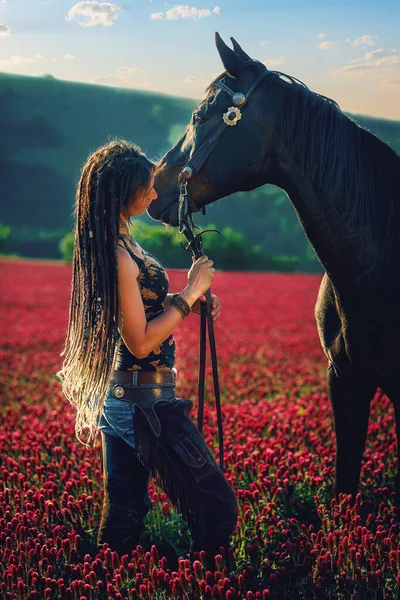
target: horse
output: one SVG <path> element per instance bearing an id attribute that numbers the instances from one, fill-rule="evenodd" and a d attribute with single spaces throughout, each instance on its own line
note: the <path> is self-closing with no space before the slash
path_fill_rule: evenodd
<path id="1" fill-rule="evenodd" d="M 157 164 L 155 184 L 159 199 L 147 209 L 152 218 L 174 226 L 178 224 L 179 176 L 194 154 L 212 143 L 204 155 L 201 167 L 194 172 L 188 171 L 192 210 L 204 210 L 206 205 L 238 191 L 248 191 L 268 183 L 279 186 L 291 201 L 305 234 L 324 270 L 315 306 L 315 318 L 320 341 L 327 360 L 327 389 L 332 409 L 336 443 L 335 474 L 335 493 L 357 495 L 362 461 L 365 448 L 371 401 L 379 387 L 394 405 L 398 457 L 400 466 L 400 385 L 399 381 L 400 299 L 400 157 L 386 144 L 343 113 L 335 101 L 312 91 L 301 81 L 280 71 L 268 70 L 263 63 L 252 59 L 232 37 L 232 50 L 216 32 L 215 43 L 225 71 L 207 86 L 206 96 L 194 110 L 191 119 L 179 140 Z M 237 121 L 215 140 L 215 133 L 223 120 Z M 400 467 L 395 478 L 395 498 L 400 502 Z M 258 81 L 257 86 L 243 103 L 243 93 Z M 243 209 L 243 218 L 252 205 L 247 204 Z"/>

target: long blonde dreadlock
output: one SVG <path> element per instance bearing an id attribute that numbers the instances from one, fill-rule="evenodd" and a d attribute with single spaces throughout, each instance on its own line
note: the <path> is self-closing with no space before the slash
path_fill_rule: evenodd
<path id="1" fill-rule="evenodd" d="M 117 245 L 121 215 L 127 216 L 130 203 L 149 186 L 154 165 L 141 151 L 139 147 L 124 140 L 115 139 L 90 154 L 82 169 L 77 186 L 74 215 L 75 219 L 75 233 L 69 321 L 64 348 L 59 356 L 65 356 L 61 370 L 56 374 L 62 382 L 62 390 L 67 399 L 77 408 L 75 430 L 78 440 L 86 446 L 95 441 L 105 397 L 113 371 L 116 365 L 122 330 L 122 317 L 118 284 Z M 84 428 L 90 429 L 86 442 L 80 438 Z"/>

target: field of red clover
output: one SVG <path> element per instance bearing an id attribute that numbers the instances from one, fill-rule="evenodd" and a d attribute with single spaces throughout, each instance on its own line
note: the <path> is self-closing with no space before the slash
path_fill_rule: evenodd
<path id="1" fill-rule="evenodd" d="M 397 462 L 393 407 L 378 391 L 373 401 L 359 494 L 354 504 L 345 496 L 333 496 L 335 445 L 332 415 L 325 384 L 326 361 L 318 340 L 313 312 L 320 276 L 219 272 L 212 290 L 221 297 L 224 312 L 216 327 L 224 421 L 226 476 L 237 492 L 240 519 L 232 541 L 237 567 L 228 575 L 223 554 L 217 558 L 217 571 L 206 571 L 202 554 L 193 563 L 182 558 L 177 571 L 171 571 L 152 543 L 164 532 L 182 549 L 188 544 L 188 531 L 164 493 L 152 482 L 149 493 L 154 507 L 146 517 L 149 545 L 122 557 L 107 547 L 97 552 L 94 543 L 103 495 L 99 437 L 96 447 L 88 450 L 75 439 L 73 409 L 63 395 L 55 374 L 61 363 L 60 353 L 66 330 L 71 271 L 70 266 L 40 262 L 2 260 L 0 275 L 1 301 L 1 335 L 0 530 L 0 597 L 7 599 L 195 599 L 370 599 L 399 598 L 400 585 L 400 525 L 393 494 Z M 197 383 L 198 316 L 192 315 L 179 327 L 175 335 L 177 344 L 178 395 L 195 400 Z M 209 399 L 205 414 L 204 437 L 218 459 L 217 423 L 212 394 L 211 374 L 208 366 Z M 186 272 L 170 270 L 170 291 L 179 291 L 185 284 Z"/>

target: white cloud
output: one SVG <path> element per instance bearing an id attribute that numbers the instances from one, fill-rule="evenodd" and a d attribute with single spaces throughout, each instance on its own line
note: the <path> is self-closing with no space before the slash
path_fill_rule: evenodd
<path id="1" fill-rule="evenodd" d="M 366 52 L 363 59 L 354 59 L 350 62 L 352 62 L 369 61 L 375 58 L 378 58 L 384 56 L 384 53 L 382 49 L 377 49 L 377 50 Z"/>
<path id="2" fill-rule="evenodd" d="M 80 26 L 89 27 L 100 25 L 106 26 L 108 27 L 113 25 L 115 20 L 118 16 L 118 14 L 121 9 L 118 5 L 105 2 L 100 2 L 96 0 L 88 1 L 79 2 L 72 7 L 65 18 L 68 21 L 77 20 Z"/>
<path id="3" fill-rule="evenodd" d="M 0 24 L 0 36 L 9 36 L 11 35 L 11 31 L 9 27 L 3 24 Z"/>
<path id="4" fill-rule="evenodd" d="M 180 18 L 185 19 L 198 19 L 206 16 L 210 16 L 211 12 L 209 9 L 198 9 L 195 7 L 190 7 L 182 5 L 177 5 L 171 9 L 166 12 L 166 18 L 170 20 L 176 20 Z"/>
<path id="5" fill-rule="evenodd" d="M 143 72 L 139 67 L 120 67 L 117 71 L 115 75 L 101 76 L 94 77 L 92 80 L 93 83 L 108 85 L 115 87 L 121 87 L 141 89 L 156 90 L 156 89 L 153 83 L 149 81 L 139 82 L 132 79 L 132 75 Z"/>
<path id="6" fill-rule="evenodd" d="M 377 60 L 376 64 L 377 68 L 383 68 L 400 65 L 400 52 L 397 52 L 393 51 L 393 53 Z"/>
<path id="7" fill-rule="evenodd" d="M 69 60 L 75 59 L 75 56 L 74 56 L 70 54 L 64 54 L 64 57 L 62 58 Z"/>
<path id="8" fill-rule="evenodd" d="M 141 68 L 137 67 L 120 67 L 117 72 L 117 76 L 122 79 L 125 79 L 134 73 L 140 73 L 144 71 Z"/>
<path id="9" fill-rule="evenodd" d="M 6 68 L 13 67 L 18 67 L 27 64 L 31 64 L 39 61 L 43 58 L 40 53 L 36 53 L 36 55 L 32 57 L 27 57 L 19 55 L 12 55 L 10 59 L 2 60 L 0 62 L 0 68 L 2 67 Z"/>
<path id="10" fill-rule="evenodd" d="M 331 41 L 325 40 L 327 41 L 322 42 L 319 46 L 322 50 L 326 50 L 332 48 L 336 45 L 336 43 Z"/>
<path id="11" fill-rule="evenodd" d="M 364 35 L 352 42 L 353 47 L 354 46 L 369 46 L 371 47 L 375 45 L 378 38 L 378 35 Z"/>
<path id="12" fill-rule="evenodd" d="M 261 41 L 260 44 L 260 46 L 264 46 L 267 42 L 265 41 Z"/>
<path id="13" fill-rule="evenodd" d="M 160 20 L 164 19 L 168 20 L 189 19 L 197 19 L 209 16 L 213 13 L 219 15 L 220 13 L 220 7 L 216 5 L 211 13 L 211 9 L 198 9 L 195 7 L 190 7 L 186 5 L 176 5 L 171 9 L 170 9 L 165 12 L 152 13 L 150 16 L 151 19 L 156 20 Z"/>
<path id="14" fill-rule="evenodd" d="M 187 83 L 199 83 L 204 81 L 203 78 L 196 76 L 188 76 L 184 78 L 184 82 Z"/>
<path id="15" fill-rule="evenodd" d="M 349 64 L 330 72 L 331 76 L 343 76 L 341 75 L 351 76 L 358 75 L 363 72 L 373 72 L 380 75 L 388 76 L 395 80 L 400 74 L 400 51 L 393 50 L 389 52 L 382 49 L 377 49 L 377 50 L 366 52 L 363 58 L 359 59 L 352 59 Z"/>
<path id="16" fill-rule="evenodd" d="M 315 36 L 319 39 L 323 39 L 325 36 L 325 34 L 324 33 L 320 33 Z"/>
<path id="17" fill-rule="evenodd" d="M 267 59 L 263 61 L 262 62 L 268 67 L 272 67 L 283 66 L 285 63 L 285 58 L 282 56 L 277 59 Z"/>

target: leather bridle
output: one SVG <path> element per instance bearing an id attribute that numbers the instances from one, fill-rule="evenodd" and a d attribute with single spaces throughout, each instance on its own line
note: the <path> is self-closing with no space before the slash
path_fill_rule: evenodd
<path id="1" fill-rule="evenodd" d="M 246 93 L 238 92 L 234 92 L 225 82 L 225 76 L 214 85 L 230 96 L 234 106 L 229 107 L 222 117 L 222 121 L 218 127 L 213 131 L 193 154 L 180 173 L 178 179 L 178 183 L 181 187 L 184 182 L 189 180 L 199 171 L 213 151 L 219 138 L 229 127 L 236 126 L 242 117 L 242 111 L 246 105 L 250 96 L 264 78 L 269 72 L 266 68 L 253 83 Z M 196 207 L 194 202 L 190 200 L 191 212 L 198 212 L 200 209 Z M 258 63 L 260 61 L 251 60 L 250 62 Z"/>
<path id="2" fill-rule="evenodd" d="M 242 110 L 246 105 L 250 96 L 265 76 L 270 72 L 266 69 L 254 82 L 246 93 L 234 92 L 225 82 L 225 77 L 218 81 L 215 85 L 231 97 L 233 104 L 222 116 L 222 122 L 206 139 L 193 154 L 180 173 L 177 181 L 180 187 L 179 210 L 179 230 L 186 238 L 188 242 L 186 249 L 191 251 L 196 259 L 204 255 L 202 240 L 202 235 L 208 231 L 201 230 L 193 221 L 192 213 L 202 211 L 205 215 L 205 206 L 199 209 L 189 195 L 188 182 L 201 168 L 214 149 L 219 138 L 229 127 L 236 126 L 242 117 Z M 212 364 L 213 380 L 218 422 L 220 468 L 224 471 L 223 433 L 217 362 L 217 357 L 213 324 L 210 315 L 212 302 L 211 289 L 209 288 L 205 294 L 206 302 L 201 304 L 200 338 L 200 357 L 198 387 L 198 417 L 197 426 L 201 434 L 203 425 L 204 407 L 205 375 L 206 357 L 206 326 L 208 325 L 209 342 Z M 193 229 L 200 229 L 199 233 L 195 234 Z"/>

